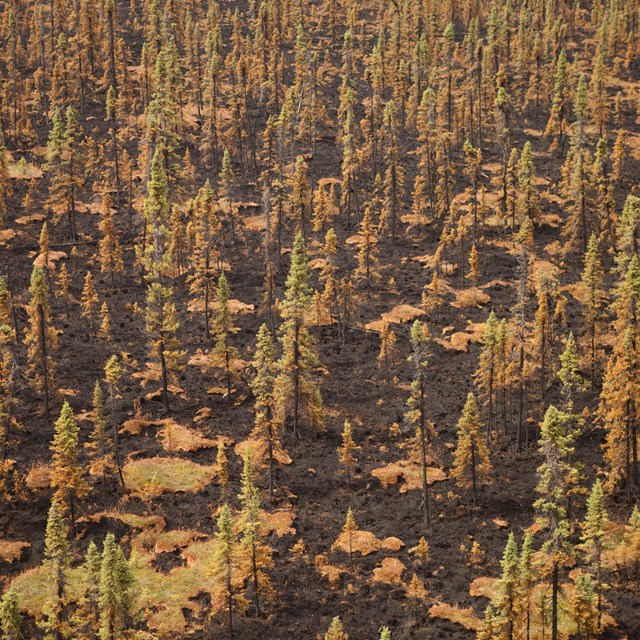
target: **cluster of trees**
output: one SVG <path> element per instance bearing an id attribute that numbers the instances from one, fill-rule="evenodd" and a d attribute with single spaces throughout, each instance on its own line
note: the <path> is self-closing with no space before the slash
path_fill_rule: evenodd
<path id="1" fill-rule="evenodd" d="M 442 445 L 431 410 L 436 337 L 451 319 L 447 306 L 453 287 L 471 288 L 474 319 L 484 321 L 475 376 L 458 420 L 449 477 L 476 507 L 507 457 L 539 456 L 536 510 L 543 563 L 532 562 L 534 539 L 508 540 L 498 589 L 479 634 L 484 640 L 519 637 L 537 615 L 554 640 L 559 636 L 560 582 L 572 562 L 579 563 L 570 609 L 583 639 L 595 638 L 601 630 L 604 586 L 601 543 L 607 523 L 604 495 L 613 491 L 635 501 L 640 485 L 638 429 L 639 402 L 640 198 L 629 194 L 627 128 L 636 100 L 624 87 L 638 63 L 638 0 L 619 2 L 491 2 L 348 0 L 251 0 L 245 3 L 167 1 L 13 0 L 3 10 L 0 32 L 0 234 L 40 220 L 38 237 L 28 232 L 0 236 L 0 242 L 29 244 L 30 282 L 19 275 L 27 265 L 22 244 L 0 273 L 0 492 L 17 501 L 26 470 L 17 466 L 24 422 L 36 423 L 50 446 L 52 495 L 43 562 L 52 579 L 43 633 L 59 638 L 92 630 L 103 640 L 113 640 L 138 623 L 132 619 L 132 572 L 120 546 L 109 533 L 100 552 L 91 544 L 82 563 L 83 597 L 72 611 L 66 592 L 78 511 L 97 478 L 109 479 L 117 491 L 126 492 L 120 422 L 138 394 L 136 379 L 157 384 L 164 414 L 179 406 L 185 369 L 197 341 L 206 377 L 222 385 L 229 406 L 251 393 L 250 453 L 246 453 L 238 510 L 219 505 L 213 573 L 220 578 L 214 608 L 225 612 L 232 637 L 236 610 L 260 612 L 274 596 L 271 551 L 261 535 L 259 473 L 274 498 L 278 463 L 290 460 L 285 441 L 318 434 L 329 420 L 320 387 L 324 369 L 315 327 L 325 326 L 337 344 L 357 340 L 359 321 L 389 301 L 414 245 L 431 250 L 416 290 L 401 290 L 423 313 L 406 332 L 382 322 L 378 358 L 381 401 L 406 402 L 407 455 L 420 466 L 421 534 L 435 529 L 428 467 Z M 244 257 L 261 266 L 262 298 L 255 327 L 240 326 L 231 292 L 251 276 Z M 67 359 L 63 326 L 77 325 L 100 354 L 100 371 L 83 372 Z M 511 279 L 514 303 L 481 316 L 475 305 L 484 273 Z M 592 429 L 603 435 L 603 478 L 590 485 L 575 453 L 576 443 Z M 79 378 L 90 377 L 93 394 L 78 410 L 91 408 L 91 434 L 81 434 L 66 392 L 81 381 L 69 379 L 69 363 Z M 352 490 L 362 443 L 346 419 L 338 456 Z M 7 637 L 20 637 L 19 596 L 10 588 L 0 604 L 0 628 Z M 144 345 L 144 364 L 130 358 L 121 319 Z M 508 274 L 496 272 L 491 260 L 504 248 Z M 348 638 L 337 618 L 324 638 Z M 261 213 L 257 235 L 244 214 L 257 208 Z M 253 344 L 250 367 L 241 359 L 247 343 Z M 562 179 L 542 187 L 556 168 Z M 399 380 L 410 383 L 407 394 L 396 389 Z M 628 525 L 633 530 L 640 518 L 634 510 Z"/>

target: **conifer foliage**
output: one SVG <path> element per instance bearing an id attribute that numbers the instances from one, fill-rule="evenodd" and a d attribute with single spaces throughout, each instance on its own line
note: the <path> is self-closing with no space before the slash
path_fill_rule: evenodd
<path id="1" fill-rule="evenodd" d="M 479 640 L 598 640 L 638 636 L 632 596 L 640 584 L 640 235 L 638 83 L 640 0 L 517 1 L 395 0 L 13 0 L 0 3 L 0 640 L 141 640 L 153 638 L 323 638 L 327 640 L 456 637 L 475 632 Z"/>

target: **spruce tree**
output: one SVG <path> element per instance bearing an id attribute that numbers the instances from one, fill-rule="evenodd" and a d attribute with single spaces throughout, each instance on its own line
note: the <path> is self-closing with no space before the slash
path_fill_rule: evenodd
<path id="1" fill-rule="evenodd" d="M 520 595 L 520 609 L 524 612 L 525 622 L 525 636 L 526 640 L 530 640 L 531 636 L 532 595 L 535 579 L 533 563 L 533 539 L 530 533 L 527 532 L 524 538 L 519 559 L 518 576 L 518 587 Z"/>
<path id="2" fill-rule="evenodd" d="M 271 549 L 262 540 L 259 490 L 255 485 L 253 471 L 251 451 L 247 450 L 245 457 L 241 481 L 241 491 L 238 497 L 242 507 L 240 514 L 240 522 L 242 533 L 241 545 L 244 550 L 248 554 L 256 615 L 261 617 L 261 599 L 273 600 L 274 591 L 273 584 L 267 572 L 273 565 Z"/>
<path id="3" fill-rule="evenodd" d="M 478 487 L 490 482 L 492 474 L 492 467 L 485 438 L 482 434 L 482 425 L 474 395 L 470 391 L 458 423 L 458 436 L 451 475 L 455 480 L 457 486 L 463 489 L 472 488 L 473 504 L 477 505 Z"/>
<path id="4" fill-rule="evenodd" d="M 488 407 L 487 426 L 486 435 L 488 443 L 494 422 L 495 394 L 497 361 L 497 334 L 498 322 L 494 312 L 491 310 L 481 340 L 481 352 L 479 358 L 478 368 L 474 376 L 477 385 L 481 391 L 483 399 Z"/>
<path id="5" fill-rule="evenodd" d="M 217 523 L 218 528 L 214 540 L 214 554 L 211 572 L 221 584 L 221 603 L 226 610 L 228 635 L 231 640 L 234 636 L 234 611 L 237 604 L 243 603 L 244 599 L 238 584 L 238 576 L 240 569 L 240 559 L 238 555 L 238 543 L 236 535 L 233 529 L 233 521 L 229 507 L 225 504 L 222 508 Z"/>
<path id="6" fill-rule="evenodd" d="M 552 640 L 558 640 L 558 626 L 560 587 L 560 573 L 572 552 L 569 533 L 569 522 L 567 514 L 568 500 L 567 496 L 573 471 L 569 461 L 573 452 L 573 440 L 571 432 L 566 429 L 568 416 L 552 405 L 547 410 L 541 429 L 540 452 L 545 459 L 537 470 L 538 480 L 536 490 L 540 497 L 534 503 L 538 524 L 543 532 L 545 539 L 543 550 L 547 555 L 552 577 L 552 605 L 551 636 Z"/>
<path id="7" fill-rule="evenodd" d="M 99 593 L 99 640 L 118 640 L 123 637 L 125 630 L 129 627 L 132 610 L 132 592 L 134 580 L 129 564 L 125 557 L 122 549 L 116 541 L 113 533 L 109 532 L 105 538 L 103 548 L 100 572 Z"/>
<path id="8" fill-rule="evenodd" d="M 396 349 L 396 336 L 394 331 L 390 329 L 387 321 L 383 320 L 380 332 L 380 348 L 377 360 L 378 360 L 378 366 L 384 368 L 384 375 L 386 384 L 389 387 L 391 383 L 391 367 Z"/>
<path id="9" fill-rule="evenodd" d="M 323 427 L 324 415 L 320 391 L 313 378 L 313 370 L 318 366 L 318 358 L 314 343 L 308 329 L 310 311 L 312 299 L 311 287 L 309 283 L 310 274 L 304 240 L 302 235 L 299 231 L 295 239 L 291 260 L 291 267 L 286 281 L 285 296 L 281 306 L 281 312 L 284 322 L 281 331 L 282 356 L 279 365 L 279 372 L 275 384 L 279 421 L 283 425 L 287 417 L 291 416 L 293 433 L 299 436 L 301 419 L 306 416 L 307 422 L 316 429 Z"/>
<path id="10" fill-rule="evenodd" d="M 187 229 L 187 236 L 193 235 L 190 260 L 192 271 L 187 277 L 191 294 L 201 297 L 204 311 L 204 320 L 205 340 L 209 342 L 211 304 L 215 267 L 220 261 L 220 241 L 221 223 L 216 211 L 214 193 L 208 180 L 204 186 L 200 188 L 195 198 L 187 203 L 185 210 L 190 219 Z M 174 256 L 172 261 L 177 265 L 179 274 L 182 260 L 179 237 L 184 223 L 180 218 L 180 209 L 175 206 L 172 227 L 172 240 L 170 250 Z"/>
<path id="11" fill-rule="evenodd" d="M 22 617 L 19 606 L 19 597 L 15 587 L 10 586 L 0 601 L 0 628 L 3 640 L 22 640 L 23 636 L 21 629 Z"/>
<path id="12" fill-rule="evenodd" d="M 8 210 L 8 206 L 10 187 L 9 175 L 6 148 L 3 133 L 0 131 L 0 228 L 6 224 L 6 215 Z"/>
<path id="13" fill-rule="evenodd" d="M 100 316 L 100 326 L 98 332 L 98 336 L 104 340 L 109 341 L 111 338 L 111 320 L 109 308 L 105 300 L 101 305 L 99 314 Z"/>
<path id="14" fill-rule="evenodd" d="M 511 532 L 501 561 L 502 573 L 496 588 L 497 596 L 494 602 L 496 610 L 504 629 L 504 639 L 509 640 L 514 640 L 520 604 L 519 577 L 519 567 L 518 548 L 513 533 Z"/>
<path id="15" fill-rule="evenodd" d="M 118 356 L 114 354 L 107 361 L 104 368 L 105 376 L 105 380 L 109 393 L 109 399 L 110 417 L 112 426 L 113 440 L 113 450 L 121 488 L 125 487 L 120 455 L 118 431 L 118 424 L 115 415 L 115 402 L 122 374 L 122 368 Z"/>
<path id="16" fill-rule="evenodd" d="M 57 347 L 58 339 L 57 333 L 52 325 L 49 302 L 49 289 L 44 272 L 40 267 L 34 266 L 31 276 L 30 290 L 30 299 L 27 306 L 28 326 L 25 330 L 25 342 L 27 346 L 27 357 L 28 363 L 27 374 L 32 385 L 38 391 L 43 392 L 46 423 L 50 422 L 50 398 L 54 390 L 54 373 L 55 369 L 51 351 Z"/>
<path id="17" fill-rule="evenodd" d="M 143 264 L 146 270 L 147 292 L 145 315 L 147 333 L 149 338 L 151 354 L 160 364 L 162 401 L 165 413 L 169 411 L 169 379 L 181 370 L 184 352 L 180 350 L 180 344 L 177 334 L 180 325 L 173 300 L 173 289 L 165 283 L 164 273 L 169 265 L 169 254 L 167 250 L 168 232 L 168 216 L 169 212 L 167 179 L 163 163 L 163 154 L 161 149 L 156 149 L 153 159 L 144 206 L 145 223 L 150 242 L 141 253 Z"/>
<path id="18" fill-rule="evenodd" d="M 44 547 L 44 557 L 43 566 L 47 577 L 53 589 L 53 601 L 47 604 L 47 618 L 45 624 L 46 630 L 53 633 L 57 640 L 61 638 L 61 629 L 66 591 L 68 572 L 70 568 L 71 552 L 68 538 L 69 532 L 64 513 L 64 507 L 55 497 L 52 501 L 47 520 Z"/>
<path id="19" fill-rule="evenodd" d="M 577 629 L 577 636 L 583 640 L 595 640 L 599 634 L 599 614 L 597 606 L 597 597 L 594 588 L 592 577 L 588 574 L 580 572 L 575 579 L 574 584 L 574 592 L 571 601 L 573 612 L 573 616 Z"/>
<path id="20" fill-rule="evenodd" d="M 340 463 L 346 467 L 349 486 L 351 486 L 352 476 L 352 469 L 357 461 L 354 454 L 360 447 L 356 445 L 353 439 L 351 423 L 347 420 L 345 420 L 342 435 L 342 445 L 338 450 Z"/>
<path id="21" fill-rule="evenodd" d="M 334 617 L 327 632 L 324 635 L 324 640 L 349 640 L 348 634 L 344 631 L 343 626 L 339 617 Z"/>
<path id="22" fill-rule="evenodd" d="M 232 381 L 238 378 L 237 364 L 238 352 L 231 344 L 231 336 L 239 330 L 234 325 L 230 305 L 230 292 L 226 276 L 223 271 L 219 277 L 217 289 L 217 308 L 213 323 L 214 333 L 216 337 L 216 342 L 213 352 L 213 361 L 215 365 L 223 370 L 226 383 L 227 401 L 231 402 Z"/>
<path id="23" fill-rule="evenodd" d="M 356 257 L 357 263 L 357 267 L 353 274 L 355 280 L 363 282 L 368 298 L 370 298 L 373 284 L 380 280 L 378 254 L 378 250 L 377 246 L 378 240 L 374 232 L 372 217 L 371 208 L 367 207 L 364 212 L 361 223 L 359 238 L 359 249 Z"/>
<path id="24" fill-rule="evenodd" d="M 229 483 L 228 466 L 228 462 L 225 450 L 225 445 L 223 441 L 220 441 L 217 448 L 215 467 L 216 471 L 216 476 L 218 479 L 218 483 L 225 492 Z"/>
<path id="25" fill-rule="evenodd" d="M 603 270 L 599 255 L 598 240 L 593 233 L 590 238 L 587 251 L 584 257 L 584 266 L 581 277 L 581 286 L 584 293 L 581 303 L 583 322 L 582 329 L 588 341 L 589 348 L 590 372 L 591 386 L 594 386 L 597 372 L 598 350 L 598 341 L 603 323 L 603 308 L 606 298 L 603 282 Z"/>
<path id="26" fill-rule="evenodd" d="M 93 429 L 90 435 L 90 441 L 88 445 L 91 457 L 94 461 L 94 466 L 102 469 L 103 477 L 106 477 L 106 471 L 110 466 L 107 436 L 107 418 L 105 412 L 105 406 L 103 390 L 99 380 L 96 380 L 93 393 L 92 402 L 92 417 Z"/>
<path id="27" fill-rule="evenodd" d="M 98 247 L 99 249 L 98 254 L 100 262 L 100 269 L 102 273 L 108 273 L 111 280 L 112 287 L 115 287 L 115 275 L 123 273 L 124 267 L 121 245 L 118 238 L 114 215 L 112 211 L 112 203 L 110 194 L 105 187 L 102 193 L 102 204 L 100 212 L 101 220 L 100 218 L 99 229 L 102 235 Z"/>
<path id="28" fill-rule="evenodd" d="M 101 554 L 95 542 L 91 541 L 88 546 L 82 568 L 84 576 L 85 594 L 85 606 L 83 610 L 83 625 L 88 629 L 94 630 L 99 628 L 99 610 L 100 588 L 100 578 L 102 559 Z"/>
<path id="29" fill-rule="evenodd" d="M 555 73 L 555 82 L 553 100 L 550 114 L 545 131 L 545 135 L 551 138 L 550 150 L 556 150 L 563 139 L 567 96 L 568 92 L 567 83 L 567 60 L 565 51 L 563 48 L 557 58 Z"/>
<path id="30" fill-rule="evenodd" d="M 81 317 L 89 318 L 92 332 L 95 332 L 96 323 L 95 322 L 95 318 L 99 302 L 98 294 L 95 288 L 92 271 L 87 271 L 84 282 L 83 292 L 81 297 L 80 304 L 82 310 Z"/>
<path id="31" fill-rule="evenodd" d="M 627 269 L 632 258 L 638 253 L 640 237 L 640 198 L 631 194 L 626 198 L 621 215 L 618 220 L 616 231 L 616 265 L 620 274 L 624 273 Z"/>
<path id="32" fill-rule="evenodd" d="M 637 399 L 640 392 L 638 373 L 640 365 L 637 350 L 634 342 L 632 329 L 630 327 L 614 346 L 614 351 L 609 360 L 602 387 L 597 415 L 606 432 L 604 448 L 604 457 L 608 470 L 606 484 L 608 489 L 614 489 L 626 483 L 628 488 L 639 485 L 640 481 L 638 430 L 633 416 L 638 414 L 638 406 Z"/>
<path id="33" fill-rule="evenodd" d="M 276 410 L 274 392 L 274 387 L 277 371 L 277 363 L 275 359 L 275 350 L 272 336 L 266 324 L 262 324 L 256 337 L 256 345 L 253 363 L 255 374 L 251 384 L 255 399 L 254 406 L 255 413 L 254 426 L 250 436 L 257 441 L 265 453 L 258 452 L 258 460 L 264 459 L 265 454 L 268 461 L 269 476 L 268 487 L 269 497 L 273 497 L 274 483 L 274 472 L 276 460 L 286 456 L 280 440 L 279 428 L 276 419 Z"/>
<path id="34" fill-rule="evenodd" d="M 577 350 L 577 345 L 573 333 L 570 332 L 563 352 L 560 356 L 560 367 L 558 374 L 561 384 L 561 395 L 563 400 L 565 412 L 570 416 L 573 414 L 574 398 L 575 392 L 584 389 L 585 385 L 585 381 L 580 373 L 580 362 Z"/>
<path id="35" fill-rule="evenodd" d="M 413 369 L 413 380 L 411 384 L 411 392 L 407 404 L 409 410 L 406 414 L 407 421 L 416 427 L 416 441 L 419 454 L 421 467 L 422 505 L 424 524 L 428 527 L 431 523 L 427 471 L 427 457 L 431 447 L 434 434 L 432 425 L 428 420 L 426 414 L 427 369 L 430 338 L 429 332 L 426 324 L 416 320 L 411 329 L 411 354 L 408 359 Z"/>
<path id="36" fill-rule="evenodd" d="M 587 511 L 582 526 L 583 534 L 581 539 L 594 573 L 594 588 L 597 600 L 597 627 L 600 628 L 602 615 L 602 591 L 604 586 L 602 582 L 602 556 L 604 548 L 604 538 L 608 522 L 608 518 L 604 502 L 604 495 L 601 481 L 597 479 L 594 483 L 587 501 Z"/>
<path id="37" fill-rule="evenodd" d="M 54 426 L 54 436 L 51 444 L 52 460 L 51 485 L 55 488 L 54 499 L 70 508 L 72 529 L 75 536 L 75 508 L 77 500 L 81 500 L 89 493 L 90 489 L 84 477 L 83 469 L 79 460 L 79 429 L 69 403 L 65 400 L 59 417 Z"/>
<path id="38" fill-rule="evenodd" d="M 79 127 L 74 109 L 70 105 L 64 114 L 60 108 L 54 112 L 51 129 L 47 146 L 47 163 L 46 167 L 51 173 L 50 187 L 48 204 L 57 219 L 66 214 L 68 221 L 70 239 L 74 244 L 78 237 L 76 217 L 77 213 L 78 193 L 84 182 L 84 177 L 81 169 L 82 163 Z"/>
<path id="39" fill-rule="evenodd" d="M 484 617 L 480 625 L 477 633 L 476 640 L 494 640 L 500 636 L 500 618 L 496 613 L 492 604 L 489 604 L 485 610 Z"/>
<path id="40" fill-rule="evenodd" d="M 12 320 L 13 310 L 11 295 L 4 278 L 0 277 L 0 450 L 6 458 L 8 447 L 11 443 L 14 432 L 20 428 L 20 423 L 18 419 L 16 410 L 18 405 L 16 390 L 17 382 L 17 374 L 15 346 L 16 334 Z"/>
<path id="41" fill-rule="evenodd" d="M 398 110 L 393 100 L 389 100 L 385 107 L 383 116 L 385 139 L 386 168 L 383 183 L 384 197 L 381 215 L 381 227 L 390 229 L 392 240 L 396 241 L 398 220 L 402 211 L 404 192 L 405 171 L 400 156 L 398 140 Z"/>

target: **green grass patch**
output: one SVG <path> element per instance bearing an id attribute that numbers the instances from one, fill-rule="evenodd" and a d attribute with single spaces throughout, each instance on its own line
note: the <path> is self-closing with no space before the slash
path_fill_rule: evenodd
<path id="1" fill-rule="evenodd" d="M 213 480 L 215 476 L 215 467 L 200 465 L 191 461 L 178 458 L 155 457 L 130 461 L 124 466 L 123 471 L 126 487 L 131 491 L 145 497 L 151 497 L 170 492 L 198 492 Z"/>

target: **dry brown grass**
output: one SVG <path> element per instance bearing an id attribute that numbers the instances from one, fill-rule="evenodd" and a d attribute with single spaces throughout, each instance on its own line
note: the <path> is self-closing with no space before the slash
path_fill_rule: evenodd
<path id="1" fill-rule="evenodd" d="M 89 515 L 78 519 L 78 523 L 85 519 L 94 522 L 99 522 L 103 519 L 113 519 L 121 522 L 132 528 L 143 530 L 151 529 L 159 532 L 164 530 L 166 526 L 166 521 L 162 516 L 156 515 L 140 515 L 132 513 L 113 511 L 105 511 Z"/>
<path id="2" fill-rule="evenodd" d="M 43 172 L 41 168 L 31 163 L 25 162 L 17 162 L 8 164 L 9 178 L 18 179 L 31 180 L 43 177 Z"/>
<path id="3" fill-rule="evenodd" d="M 459 607 L 444 603 L 439 603 L 432 606 L 429 610 L 429 616 L 433 618 L 442 618 L 461 625 L 467 629 L 472 631 L 476 631 L 480 628 L 481 620 L 475 614 L 472 608 L 467 608 L 463 609 Z"/>
<path id="4" fill-rule="evenodd" d="M 183 548 L 200 539 L 206 538 L 206 534 L 193 530 L 188 530 L 176 529 L 178 530 L 163 531 L 157 535 L 153 549 L 155 554 L 172 552 L 178 549 Z"/>
<path id="5" fill-rule="evenodd" d="M 44 463 L 36 463 L 28 472 L 25 479 L 25 483 L 28 488 L 34 491 L 48 489 L 51 485 L 51 470 L 50 466 Z"/>
<path id="6" fill-rule="evenodd" d="M 255 231 L 263 231 L 266 227 L 266 220 L 263 214 L 258 215 L 245 217 L 243 221 L 244 226 L 250 230 Z"/>

